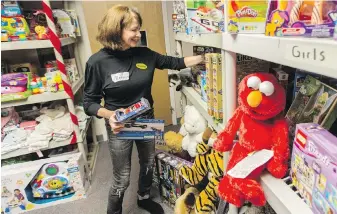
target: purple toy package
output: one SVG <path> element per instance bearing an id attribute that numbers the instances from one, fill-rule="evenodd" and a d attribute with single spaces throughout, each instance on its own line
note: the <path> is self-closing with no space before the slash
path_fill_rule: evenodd
<path id="1" fill-rule="evenodd" d="M 317 124 L 311 123 L 305 123 L 303 124 L 298 124 L 296 128 L 296 132 L 293 149 L 291 163 L 291 174 L 292 182 L 306 202 L 311 208 L 314 214 L 337 214 L 337 138 L 329 132 Z"/>
<path id="2" fill-rule="evenodd" d="M 291 0 L 287 1 L 270 1 L 269 6 L 267 18 L 266 29 L 265 35 L 270 36 L 295 36 L 318 37 L 333 37 L 334 31 L 334 23 L 337 19 L 337 1 L 335 0 L 328 1 L 322 0 L 299 1 L 295 0 Z"/>

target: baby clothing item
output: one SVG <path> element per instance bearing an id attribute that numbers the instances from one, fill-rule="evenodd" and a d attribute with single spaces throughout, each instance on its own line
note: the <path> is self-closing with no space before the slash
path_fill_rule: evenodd
<path id="1" fill-rule="evenodd" d="M 73 132 L 73 127 L 70 115 L 70 113 L 66 113 L 65 115 L 52 121 L 52 125 L 51 126 L 53 130 L 53 140 L 58 141 L 62 141 L 66 140 L 70 138 Z"/>
<path id="2" fill-rule="evenodd" d="M 36 125 L 37 127 L 37 122 L 35 121 L 25 121 L 20 123 L 20 128 L 27 130 L 33 130 L 31 131 L 35 130 Z"/>
<path id="3" fill-rule="evenodd" d="M 4 154 L 18 149 L 22 148 L 25 143 L 26 140 L 28 135 L 29 135 L 29 131 L 21 129 L 17 128 L 19 129 L 17 129 L 6 135 L 1 144 L 1 154 Z"/>
<path id="4" fill-rule="evenodd" d="M 43 108 L 40 110 L 40 113 L 45 115 L 49 117 L 49 118 L 53 120 L 57 118 L 59 118 L 63 116 L 64 116 L 66 110 L 64 106 L 58 106 L 53 109 Z"/>
<path id="5" fill-rule="evenodd" d="M 35 127 L 35 129 L 30 135 L 25 145 L 28 146 L 28 150 L 30 151 L 34 151 L 42 149 L 45 149 L 49 147 L 49 143 L 52 138 L 52 136 L 53 130 L 47 127 L 40 123 L 40 124 Z"/>
<path id="6" fill-rule="evenodd" d="M 51 129 L 53 134 L 53 140 L 58 142 L 67 140 L 68 139 L 72 136 L 73 131 L 73 127 L 71 119 L 70 114 L 71 113 L 65 112 L 65 108 L 62 106 L 60 106 L 55 109 L 45 109 L 41 110 L 42 115 L 35 119 L 40 122 L 39 126 L 47 127 Z"/>
<path id="7" fill-rule="evenodd" d="M 14 107 L 9 107 L 11 108 L 5 108 L 1 110 L 1 132 L 2 140 L 8 133 L 8 131 L 6 131 L 6 128 L 16 126 L 19 122 L 19 116 L 17 112 L 15 111 Z"/>

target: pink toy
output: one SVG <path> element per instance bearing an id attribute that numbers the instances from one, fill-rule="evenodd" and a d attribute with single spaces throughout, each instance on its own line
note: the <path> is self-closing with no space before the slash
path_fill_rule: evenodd
<path id="1" fill-rule="evenodd" d="M 309 0 L 311 1 L 303 0 L 291 0 L 287 1 L 283 0 L 279 0 L 277 1 L 270 1 L 267 24 L 266 25 L 266 35 L 271 36 L 297 36 L 320 37 L 332 37 L 334 33 L 334 22 L 337 21 L 337 1 Z"/>
<path id="2" fill-rule="evenodd" d="M 12 86 L 3 86 L 5 87 L 1 87 L 1 94 L 10 94 L 14 93 L 23 92 L 27 90 L 27 88 L 22 86 L 16 86 L 18 87 Z"/>

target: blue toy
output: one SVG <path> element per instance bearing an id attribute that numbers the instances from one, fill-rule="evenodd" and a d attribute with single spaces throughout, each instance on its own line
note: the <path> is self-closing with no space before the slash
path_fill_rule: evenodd
<path id="1" fill-rule="evenodd" d="M 18 16 L 22 15 L 21 10 L 17 2 L 18 1 L 1 1 L 1 16 L 4 17 L 9 17 Z"/>
<path id="2" fill-rule="evenodd" d="M 125 122 L 132 119 L 133 118 L 138 116 L 151 109 L 151 107 L 149 103 L 145 98 L 140 98 L 142 99 L 138 102 L 123 110 L 116 110 L 115 112 L 116 116 L 116 120 L 119 122 Z"/>
<path id="3" fill-rule="evenodd" d="M 44 165 L 40 171 L 36 176 L 31 183 L 32 190 L 34 198 L 51 198 L 60 197 L 71 194 L 74 190 L 69 181 L 69 174 L 67 170 L 67 166 L 66 162 L 57 162 L 55 163 L 51 163 Z"/>

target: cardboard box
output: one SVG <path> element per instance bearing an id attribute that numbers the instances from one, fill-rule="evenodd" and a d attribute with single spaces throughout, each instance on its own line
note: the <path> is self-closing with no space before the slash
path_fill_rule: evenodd
<path id="1" fill-rule="evenodd" d="M 202 87 L 202 78 L 204 77 L 203 74 L 206 70 L 206 66 L 204 61 L 203 63 L 199 63 L 199 64 L 194 66 L 192 70 L 192 72 L 195 76 L 196 82 L 199 84 L 193 84 L 194 89 L 202 96 L 204 95 L 202 94 L 204 89 L 200 88 Z M 193 46 L 193 55 L 195 56 L 200 55 L 204 55 L 207 53 L 213 53 L 217 51 L 219 51 L 220 53 L 221 50 L 211 47 L 205 46 Z M 203 100 L 207 100 L 207 97 L 206 99 Z"/>
<path id="2" fill-rule="evenodd" d="M 183 0 L 174 0 L 173 3 L 173 12 L 172 16 L 173 28 L 173 32 L 177 32 L 186 33 L 187 27 L 187 21 L 186 8 L 185 1 Z"/>
<path id="3" fill-rule="evenodd" d="M 249 1 L 245 1 L 239 0 L 241 1 L 226 1 L 227 11 L 226 10 L 227 18 L 227 27 L 226 31 L 230 33 L 265 33 L 265 28 L 266 18 L 268 6 L 268 0 L 260 1 L 262 0 Z"/>
<path id="4" fill-rule="evenodd" d="M 223 1 L 198 0 L 186 0 L 187 16 L 187 34 L 194 34 L 215 33 L 224 32 L 224 8 Z"/>
<path id="5" fill-rule="evenodd" d="M 136 120 L 128 122 L 125 123 L 125 127 L 117 134 L 117 138 L 120 139 L 144 140 L 148 139 L 153 140 L 155 140 L 157 144 L 163 144 L 164 126 L 165 121 L 164 120 L 152 119 L 136 119 Z"/>
<path id="6" fill-rule="evenodd" d="M 6 213 L 14 214 L 37 209 L 43 208 L 84 198 L 86 198 L 86 192 L 89 186 L 89 183 L 87 175 L 88 169 L 86 169 L 84 160 L 81 153 L 75 153 L 77 154 L 66 155 L 34 161 L 5 166 L 1 168 L 1 184 L 2 188 L 1 209 Z"/>
<path id="7" fill-rule="evenodd" d="M 192 166 L 192 163 L 165 152 L 162 152 L 156 155 L 156 162 L 160 185 L 160 193 L 164 200 L 170 206 L 173 208 L 177 199 L 184 193 L 185 189 L 185 184 L 188 184 L 179 173 L 179 168 L 184 165 Z"/>
<path id="8" fill-rule="evenodd" d="M 321 80 L 322 76 L 317 74 L 308 72 L 298 69 L 297 69 L 295 74 L 294 81 L 294 86 L 293 97 L 295 98 L 298 92 L 302 86 L 305 81 L 306 78 L 309 74 L 312 77 L 316 78 L 317 80 Z"/>
<path id="9" fill-rule="evenodd" d="M 207 75 L 206 71 L 202 71 L 200 77 L 201 77 L 201 81 L 200 85 L 201 89 L 201 96 L 202 100 L 206 102 L 206 103 L 208 102 L 207 99 Z"/>
<path id="10" fill-rule="evenodd" d="M 307 75 L 301 87 L 290 108 L 287 113 L 286 117 L 289 123 L 290 134 L 294 134 L 296 124 L 301 123 L 316 123 L 320 125 L 325 129 L 329 130 L 332 125 L 337 117 L 337 90 L 308 75 Z"/>
<path id="11" fill-rule="evenodd" d="M 216 51 L 220 53 L 222 51 L 220 50 L 212 47 L 204 46 L 193 46 L 193 55 L 195 56 L 200 55 L 204 55 L 208 53 L 216 53 Z M 201 63 L 197 64 L 199 65 L 194 66 L 194 69 L 203 71 L 206 70 L 205 62 Z"/>
<path id="12" fill-rule="evenodd" d="M 325 213 L 337 213 L 337 183 L 336 185 L 337 177 L 336 169 L 337 157 L 337 138 L 326 130 L 317 124 L 311 123 L 305 124 L 298 124 L 296 128 L 296 136 L 295 134 L 291 163 L 291 174 L 292 182 L 306 202 L 312 209 L 314 214 Z"/>
<path id="13" fill-rule="evenodd" d="M 212 56 L 211 60 L 212 64 L 213 80 L 212 87 L 213 85 L 213 98 L 214 114 L 214 118 L 217 120 L 221 121 L 223 118 L 223 112 L 222 87 L 222 61 L 221 54 L 214 53 L 210 56 Z"/>
<path id="14" fill-rule="evenodd" d="M 212 60 L 212 55 L 208 53 L 209 54 L 205 54 L 206 75 L 206 80 L 207 102 L 207 109 L 208 113 L 210 116 L 214 116 L 214 112 L 213 97 L 213 76 L 211 58 Z"/>

